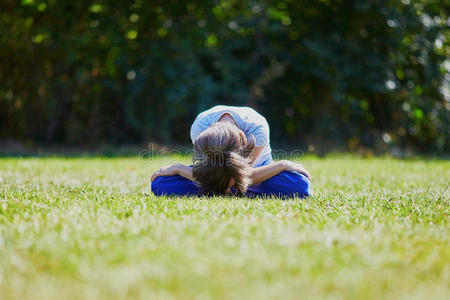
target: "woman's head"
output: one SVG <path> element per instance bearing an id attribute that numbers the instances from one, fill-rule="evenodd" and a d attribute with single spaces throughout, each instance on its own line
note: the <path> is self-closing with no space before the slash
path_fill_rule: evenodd
<path id="1" fill-rule="evenodd" d="M 236 126 L 226 122 L 218 122 L 213 124 L 196 138 L 194 142 L 194 159 L 193 175 L 195 179 L 206 193 L 225 194 L 230 186 L 230 180 L 234 181 L 234 188 L 241 194 L 245 193 L 251 181 L 250 176 L 251 170 L 250 161 L 248 157 L 254 147 L 254 139 L 248 141 L 243 131 Z"/>

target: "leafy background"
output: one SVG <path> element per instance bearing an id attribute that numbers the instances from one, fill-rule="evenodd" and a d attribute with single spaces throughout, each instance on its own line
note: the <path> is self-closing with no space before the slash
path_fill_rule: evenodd
<path id="1" fill-rule="evenodd" d="M 169 144 L 188 143 L 189 126 L 198 112 L 217 104 L 242 105 L 252 106 L 266 116 L 272 128 L 272 142 L 278 145 L 298 145 L 311 151 L 375 149 L 384 150 L 401 149 L 424 153 L 448 154 L 450 147 L 450 84 L 450 2 L 435 0 L 326 0 L 240 1 L 236 0 L 212 1 L 142 1 L 1 0 L 0 5 L 0 139 L 18 141 L 28 146 L 122 144 L 135 144 L 153 141 Z"/>

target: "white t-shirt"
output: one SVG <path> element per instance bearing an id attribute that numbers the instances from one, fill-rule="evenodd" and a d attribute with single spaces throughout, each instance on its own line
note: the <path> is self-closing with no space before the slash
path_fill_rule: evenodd
<path id="1" fill-rule="evenodd" d="M 233 117 L 238 126 L 247 136 L 253 135 L 255 139 L 255 143 L 257 147 L 265 147 L 256 161 L 255 166 L 265 165 L 271 163 L 272 161 L 270 142 L 270 130 L 267 122 L 265 118 L 250 107 L 243 107 L 219 105 L 203 112 L 198 115 L 191 127 L 190 135 L 193 143 L 197 136 L 205 130 L 211 125 L 219 120 L 223 114 L 228 113 Z"/>

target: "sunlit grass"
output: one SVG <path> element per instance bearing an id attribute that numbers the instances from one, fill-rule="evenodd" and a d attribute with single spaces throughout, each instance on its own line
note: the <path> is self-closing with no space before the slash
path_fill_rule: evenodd
<path id="1" fill-rule="evenodd" d="M 348 157 L 323 159 L 309 158 L 302 161 L 313 176 L 314 197 L 286 201 L 231 198 L 157 198 L 149 193 L 149 178 L 152 172 L 170 161 L 165 159 L 116 158 L 112 159 L 90 158 L 0 159 L 0 299 L 29 299 L 222 298 L 256 299 L 261 298 L 337 298 L 444 299 L 450 297 L 449 191 L 450 161 L 403 161 L 381 158 L 366 160 Z"/>

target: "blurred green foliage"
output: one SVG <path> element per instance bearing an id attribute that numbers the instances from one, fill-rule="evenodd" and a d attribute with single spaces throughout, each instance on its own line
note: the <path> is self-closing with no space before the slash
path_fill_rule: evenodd
<path id="1" fill-rule="evenodd" d="M 450 2 L 434 0 L 320 0 L 240 1 L 236 0 L 194 1 L 135 1 L 1 0 L 0 5 L 0 139 L 10 138 L 34 144 L 57 144 L 138 143 L 149 140 L 171 143 L 187 142 L 190 125 L 197 113 L 216 104 L 247 105 L 254 107 L 266 116 L 272 128 L 272 142 L 298 145 L 316 145 L 327 150 L 331 145 L 348 148 L 391 146 L 424 152 L 445 153 L 449 152 L 450 78 Z"/>

